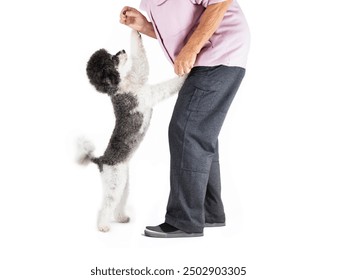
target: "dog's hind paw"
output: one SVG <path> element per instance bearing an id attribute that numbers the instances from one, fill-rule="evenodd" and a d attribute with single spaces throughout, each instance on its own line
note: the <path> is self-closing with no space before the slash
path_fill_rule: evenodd
<path id="1" fill-rule="evenodd" d="M 99 231 L 104 232 L 109 232 L 110 230 L 110 226 L 108 225 L 99 225 L 98 228 Z"/>

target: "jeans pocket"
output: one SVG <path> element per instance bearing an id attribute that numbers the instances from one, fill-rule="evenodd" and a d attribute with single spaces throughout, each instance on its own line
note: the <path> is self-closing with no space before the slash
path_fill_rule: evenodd
<path id="1" fill-rule="evenodd" d="M 197 88 L 196 87 L 191 97 L 188 108 L 189 111 L 204 112 L 206 112 L 212 110 L 214 106 L 214 98 L 217 92 L 205 90 Z"/>

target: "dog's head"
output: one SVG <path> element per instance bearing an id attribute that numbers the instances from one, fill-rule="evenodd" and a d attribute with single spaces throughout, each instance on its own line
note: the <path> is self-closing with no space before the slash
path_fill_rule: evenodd
<path id="1" fill-rule="evenodd" d="M 95 87 L 99 92 L 106 93 L 110 95 L 114 94 L 117 90 L 121 79 L 119 70 L 125 63 L 127 59 L 126 52 L 123 50 L 114 55 L 109 54 L 105 49 L 100 49 L 93 54 L 87 63 L 87 67 L 86 71 L 91 84 L 95 86 Z"/>

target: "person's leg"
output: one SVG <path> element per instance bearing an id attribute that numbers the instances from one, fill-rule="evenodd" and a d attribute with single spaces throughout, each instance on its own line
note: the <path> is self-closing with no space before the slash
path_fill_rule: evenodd
<path id="1" fill-rule="evenodd" d="M 218 144 L 215 152 L 209 173 L 209 177 L 207 185 L 206 195 L 204 204 L 205 218 L 205 226 L 221 226 L 225 225 L 225 214 L 223 205 L 221 197 L 221 183 L 220 168 L 219 159 Z"/>
<path id="2" fill-rule="evenodd" d="M 166 223 L 187 233 L 202 233 L 205 222 L 205 199 L 207 191 L 207 185 L 218 185 L 210 174 L 217 171 L 217 164 L 214 156 L 217 152 L 217 141 L 219 133 L 227 112 L 246 70 L 238 67 L 217 66 L 219 67 L 197 67 L 193 69 L 184 84 L 179 94 L 170 124 L 169 131 L 169 136 L 171 159 L 171 190 L 167 208 Z"/>

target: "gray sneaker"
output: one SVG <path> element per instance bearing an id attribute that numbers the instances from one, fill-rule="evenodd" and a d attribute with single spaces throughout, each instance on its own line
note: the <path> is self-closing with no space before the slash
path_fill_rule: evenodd
<path id="1" fill-rule="evenodd" d="M 203 232 L 199 233 L 188 233 L 178 229 L 166 223 L 156 226 L 147 226 L 144 232 L 145 236 L 159 238 L 172 238 L 191 237 L 199 237 L 203 236 Z"/>

